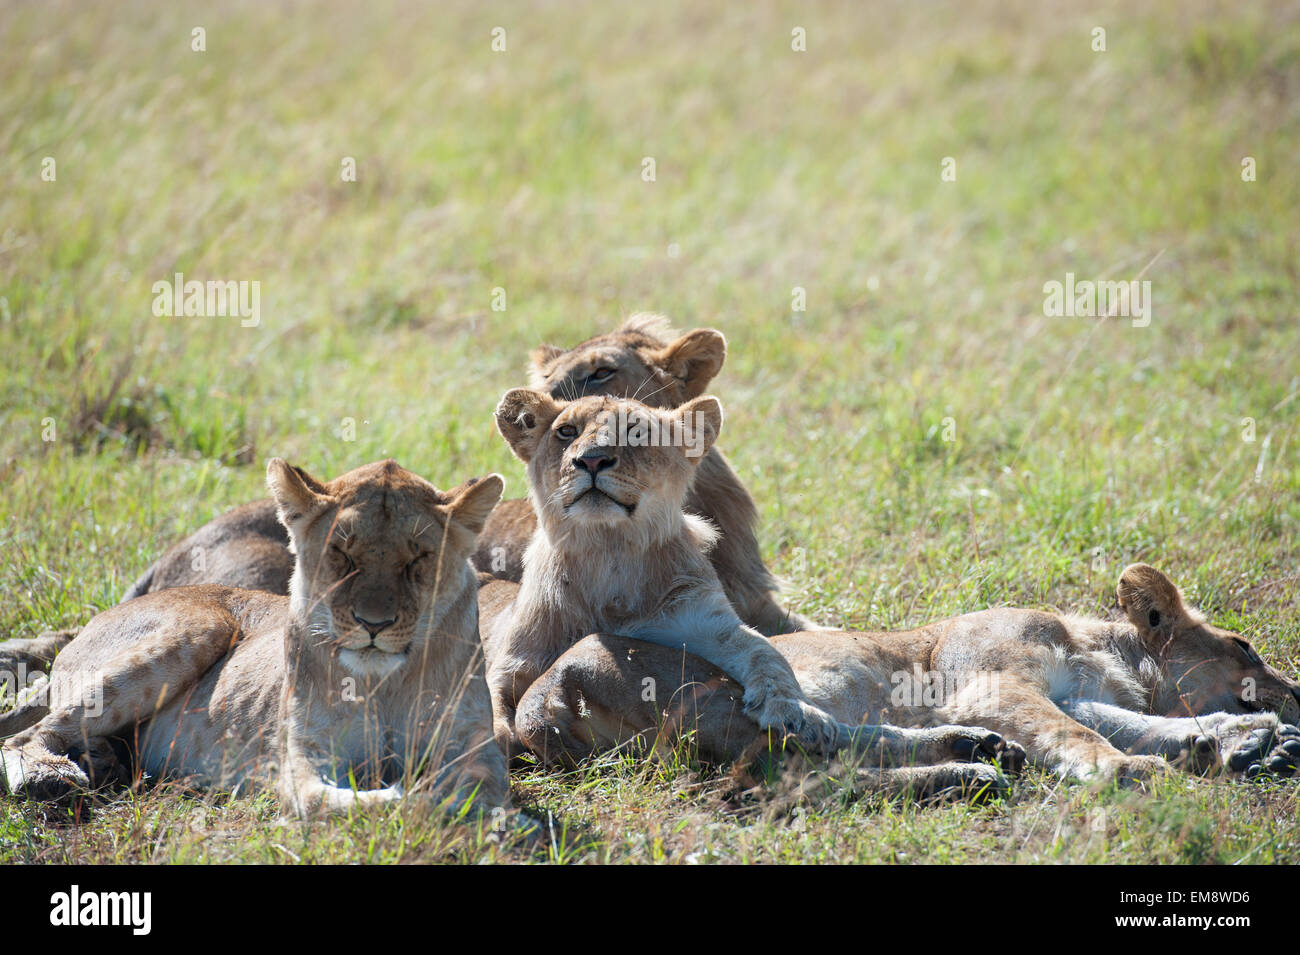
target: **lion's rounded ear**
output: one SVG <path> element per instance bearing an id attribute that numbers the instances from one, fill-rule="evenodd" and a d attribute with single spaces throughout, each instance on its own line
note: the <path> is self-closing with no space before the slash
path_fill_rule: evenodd
<path id="1" fill-rule="evenodd" d="M 561 355 L 565 354 L 566 350 L 557 346 L 546 344 L 542 344 L 533 349 L 529 354 L 530 370 L 538 377 L 544 377 L 546 365 Z"/>
<path id="2" fill-rule="evenodd" d="M 657 361 L 668 373 L 682 382 L 684 398 L 688 400 L 702 395 L 723 366 L 726 356 L 726 341 L 721 332 L 713 329 L 695 329 L 678 338 L 658 353 Z"/>
<path id="3" fill-rule="evenodd" d="M 681 423 L 687 457 L 697 463 L 712 448 L 720 433 L 723 420 L 722 406 L 716 397 L 706 395 L 688 402 L 669 414 L 677 415 Z"/>
<path id="4" fill-rule="evenodd" d="M 275 502 L 280 520 L 287 527 L 291 527 L 329 505 L 330 499 L 322 483 L 300 468 L 292 466 L 280 458 L 272 458 L 267 465 L 267 486 Z"/>
<path id="5" fill-rule="evenodd" d="M 543 392 L 519 388 L 507 392 L 496 409 L 495 418 L 498 429 L 516 455 L 526 463 L 530 460 L 541 436 L 545 434 L 563 406 Z"/>
<path id="6" fill-rule="evenodd" d="M 1120 606 L 1130 621 L 1144 637 L 1170 637 L 1179 626 L 1187 622 L 1189 617 L 1178 588 L 1162 573 L 1150 565 L 1138 563 L 1126 567 L 1120 576 L 1117 593 Z"/>
<path id="7" fill-rule="evenodd" d="M 502 496 L 505 481 L 500 475 L 493 473 L 481 478 L 472 479 L 460 487 L 448 492 L 450 499 L 446 506 L 447 513 L 460 524 L 477 534 L 481 532 L 487 519 Z"/>

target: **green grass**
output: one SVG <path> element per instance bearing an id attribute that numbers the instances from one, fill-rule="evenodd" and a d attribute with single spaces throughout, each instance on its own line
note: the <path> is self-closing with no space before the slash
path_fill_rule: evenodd
<path id="1" fill-rule="evenodd" d="M 1300 176 L 1300 19 L 1290 3 L 1168 3 L 1139 4 L 766 4 L 705 13 L 694 5 L 520 5 L 492 13 L 475 4 L 222 4 L 5 5 L 0 29 L 0 636 L 75 625 L 112 603 L 167 542 L 234 504 L 262 495 L 262 463 L 277 453 L 326 476 L 389 454 L 444 487 L 495 469 L 519 496 L 524 476 L 492 428 L 491 411 L 539 340 L 569 345 L 645 308 L 725 331 L 731 355 L 714 388 L 728 412 L 721 444 L 761 505 L 764 549 L 800 612 L 840 626 L 892 628 L 999 603 L 1107 613 L 1119 569 L 1139 558 L 1164 567 L 1213 618 L 1247 633 L 1270 659 L 1294 672 L 1300 655 L 1300 330 Z M 0 861 L 589 860 L 614 861 L 1300 861 L 1294 789 L 1179 780 L 1146 797 L 1023 781 L 1003 804 L 924 809 L 871 799 L 807 809 L 799 824 L 732 807 L 689 771 L 607 761 L 572 776 L 522 773 L 516 802 L 557 827 L 541 841 L 501 840 L 393 812 L 307 830 L 278 826 L 269 802 L 153 791 L 101 807 L 77 823 L 0 803 Z M 1155 299 L 1151 324 L 1043 316 L 1045 281 L 1135 277 L 1145 268 Z M 260 281 L 262 324 L 242 329 L 237 318 L 154 318 L 151 285 L 179 270 L 189 278 Z M 491 52 L 492 27 L 506 27 L 508 52 Z M 808 52 L 790 51 L 793 27 L 807 29 Z M 1092 27 L 1107 28 L 1107 52 L 1091 50 Z M 1242 157 L 1255 157 L 1258 181 L 1242 182 Z M 190 51 L 195 26 L 207 29 L 207 52 Z M 358 182 L 339 179 L 346 156 L 356 157 Z M 806 289 L 807 311 L 791 312 L 792 288 Z M 956 182 L 939 179 L 946 156 L 956 158 Z M 508 309 L 491 311 L 493 288 L 506 289 Z M 57 181 L 40 178 L 45 156 L 57 160 Z M 645 156 L 656 158 L 656 182 L 640 178 Z"/>

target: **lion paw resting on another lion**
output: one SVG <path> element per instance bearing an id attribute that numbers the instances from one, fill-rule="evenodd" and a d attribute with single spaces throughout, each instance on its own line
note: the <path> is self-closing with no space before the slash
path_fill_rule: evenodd
<path id="1" fill-rule="evenodd" d="M 785 658 L 766 638 L 744 625 L 728 600 L 707 555 L 717 536 L 710 524 L 682 510 L 696 467 L 721 430 L 722 411 L 716 399 L 705 395 L 667 412 L 628 399 L 589 397 L 565 404 L 540 391 L 517 389 L 505 395 L 497 410 L 498 429 L 527 467 L 530 497 L 540 521 L 524 555 L 522 583 L 487 580 L 480 593 L 480 608 L 499 742 L 517 751 L 523 745 L 544 758 L 579 755 L 665 730 L 695 733 L 701 753 L 713 759 L 737 759 L 765 728 L 793 736 L 808 749 L 827 754 L 849 747 L 876 767 L 990 757 L 1016 770 L 1024 752 L 992 732 L 968 726 L 902 728 L 849 721 L 808 697 Z"/>
<path id="2" fill-rule="evenodd" d="M 984 610 L 899 633 L 802 632 L 763 640 L 733 614 L 706 558 L 713 530 L 680 510 L 693 462 L 681 443 L 631 440 L 631 434 L 662 435 L 694 424 L 711 444 L 722 419 L 716 400 L 705 396 L 668 413 L 623 400 L 587 398 L 567 404 L 522 388 L 506 395 L 498 409 L 498 427 L 528 468 L 529 488 L 541 522 L 526 552 L 521 585 L 490 580 L 479 594 L 499 740 L 549 759 L 575 757 L 641 740 L 657 744 L 692 733 L 702 757 L 723 761 L 738 758 L 760 727 L 790 732 L 811 748 L 829 752 L 851 741 L 885 765 L 994 755 L 1012 767 L 1026 758 L 1058 776 L 1089 781 L 1144 781 L 1173 771 L 1290 775 L 1300 766 L 1300 684 L 1267 665 L 1242 636 L 1215 628 L 1186 606 L 1173 582 L 1150 566 L 1135 563 L 1122 573 L 1117 592 L 1127 619 L 1109 622 L 1010 608 Z M 914 676 L 936 679 L 943 692 L 931 701 Z M 869 718 L 881 725 L 854 727 Z"/>
<path id="3" fill-rule="evenodd" d="M 211 585 L 164 590 L 116 606 L 93 618 L 55 660 L 45 693 L 27 696 L 17 709 L 0 717 L 4 786 L 14 794 L 48 800 L 92 784 L 91 776 L 71 756 L 94 767 L 107 737 L 130 739 L 137 770 L 154 777 L 190 777 L 226 789 L 276 770 L 282 804 L 297 815 L 391 802 L 409 791 L 433 802 L 484 808 L 510 806 L 505 761 L 492 736 L 492 714 L 477 627 L 476 576 L 467 560 L 485 519 L 502 494 L 502 479 L 492 474 L 445 493 L 391 461 L 367 465 L 325 485 L 276 458 L 268 466 L 267 481 L 297 557 L 289 597 Z"/>

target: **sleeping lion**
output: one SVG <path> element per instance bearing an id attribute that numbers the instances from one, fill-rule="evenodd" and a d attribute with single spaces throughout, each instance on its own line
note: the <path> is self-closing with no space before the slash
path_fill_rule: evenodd
<path id="1" fill-rule="evenodd" d="M 115 606 L 93 618 L 56 658 L 47 683 L 23 691 L 16 709 L 0 716 L 1 789 L 29 798 L 52 799 L 100 781 L 115 768 L 109 737 L 127 740 L 137 771 L 156 778 L 182 777 L 225 789 L 275 776 L 285 810 L 301 816 L 390 802 L 408 793 L 435 804 L 481 808 L 510 806 L 505 761 L 492 736 L 492 715 L 477 625 L 476 578 L 468 559 L 485 519 L 502 494 L 502 479 L 495 474 L 444 492 L 390 460 L 365 466 L 325 484 L 275 458 L 268 464 L 267 483 L 296 558 L 289 596 L 211 585 L 162 590 Z"/>

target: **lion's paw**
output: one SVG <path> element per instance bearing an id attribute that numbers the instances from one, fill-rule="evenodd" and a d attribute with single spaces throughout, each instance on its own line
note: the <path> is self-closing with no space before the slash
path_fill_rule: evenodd
<path id="1" fill-rule="evenodd" d="M 793 738 L 802 745 L 820 753 L 831 754 L 852 744 L 852 730 L 818 707 L 798 699 L 769 696 L 763 700 L 762 705 L 752 716 L 762 728 L 775 730 Z"/>
<path id="2" fill-rule="evenodd" d="M 90 780 L 78 766 L 66 757 L 45 751 L 35 752 L 29 749 L 5 748 L 0 754 L 2 759 L 5 791 L 18 798 L 39 801 L 58 801 L 78 790 L 90 788 Z"/>
<path id="3" fill-rule="evenodd" d="M 1119 784 L 1126 787 L 1142 786 L 1155 780 L 1167 778 L 1174 774 L 1175 770 L 1169 762 L 1160 756 L 1142 755 L 1129 755 L 1106 767 L 1110 776 Z"/>
<path id="4" fill-rule="evenodd" d="M 956 726 L 944 726 L 923 731 L 927 744 L 924 748 L 926 761 L 939 762 L 954 760 L 964 763 L 984 762 L 996 764 L 1002 771 L 1014 775 L 1022 771 L 1027 759 L 1025 749 L 1017 743 L 1006 739 L 999 734 L 980 727 Z"/>
<path id="5" fill-rule="evenodd" d="M 1221 748 L 1225 751 L 1224 764 L 1230 772 L 1237 773 L 1249 779 L 1264 777 L 1292 777 L 1300 767 L 1300 728 L 1289 724 L 1278 723 L 1273 726 L 1261 726 L 1244 733 L 1234 734 L 1226 741 L 1221 741 Z"/>
<path id="6" fill-rule="evenodd" d="M 1262 725 L 1252 719 L 1233 722 L 1220 722 L 1215 728 L 1218 747 L 1225 768 L 1231 773 L 1252 776 L 1258 774 L 1260 765 L 1267 757 L 1273 746 L 1277 728 L 1276 723 L 1269 722 Z"/>
<path id="7" fill-rule="evenodd" d="M 945 802 L 963 800 L 979 803 L 1007 795 L 1011 788 L 1011 782 L 995 765 L 983 762 L 950 763 L 930 768 L 928 773 L 922 777 L 923 783 L 916 795 L 926 801 Z"/>
<path id="8" fill-rule="evenodd" d="M 1186 735 L 1181 741 L 1178 754 L 1173 760 L 1175 765 L 1189 772 L 1199 775 L 1207 775 L 1219 769 L 1223 764 L 1218 740 L 1214 736 L 1198 732 Z"/>

